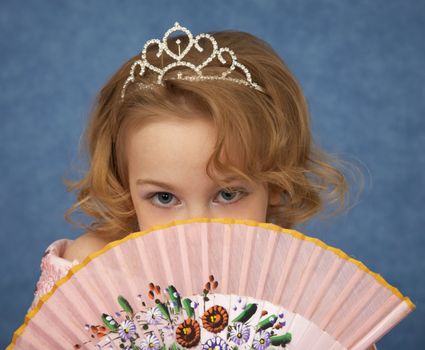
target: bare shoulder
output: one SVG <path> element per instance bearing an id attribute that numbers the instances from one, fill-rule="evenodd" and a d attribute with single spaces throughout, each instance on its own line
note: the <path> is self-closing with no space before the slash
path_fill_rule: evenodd
<path id="1" fill-rule="evenodd" d="M 90 254 L 101 249 L 110 242 L 104 239 L 95 236 L 92 234 L 86 233 L 76 238 L 72 243 L 68 245 L 63 255 L 63 258 L 71 261 L 76 259 L 81 262 Z"/>

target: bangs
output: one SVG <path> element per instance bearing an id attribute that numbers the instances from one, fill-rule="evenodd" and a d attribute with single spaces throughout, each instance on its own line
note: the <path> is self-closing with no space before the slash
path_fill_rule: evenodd
<path id="1" fill-rule="evenodd" d="M 117 142 L 119 149 L 119 153 L 125 156 L 125 147 L 124 143 L 128 132 L 137 130 L 146 123 L 157 118 L 176 118 L 184 120 L 192 120 L 196 118 L 205 118 L 212 121 L 216 131 L 216 142 L 212 153 L 208 161 L 206 170 L 209 177 L 221 185 L 226 184 L 219 178 L 224 176 L 243 179 L 251 184 L 260 180 L 260 174 L 265 171 L 269 152 L 266 140 L 273 131 L 268 120 L 269 113 L 264 112 L 269 109 L 267 97 L 259 98 L 259 92 L 233 82 L 225 81 L 214 81 L 214 85 L 207 81 L 199 81 L 195 82 L 180 80 L 167 80 L 163 86 L 157 85 L 149 89 L 145 89 L 143 95 L 139 92 L 136 98 L 132 98 L 132 93 L 127 97 L 120 114 L 127 116 L 121 124 Z M 127 167 L 122 163 L 122 170 Z"/>

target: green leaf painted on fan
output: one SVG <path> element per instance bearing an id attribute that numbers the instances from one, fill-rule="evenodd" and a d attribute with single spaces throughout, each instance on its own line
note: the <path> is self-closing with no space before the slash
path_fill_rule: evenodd
<path id="1" fill-rule="evenodd" d="M 163 303 L 160 302 L 156 304 L 156 305 L 160 311 L 163 316 L 168 320 L 171 322 L 171 318 L 167 306 Z"/>
<path id="2" fill-rule="evenodd" d="M 169 348 L 169 350 L 179 350 L 180 348 L 175 344 L 177 343 L 173 343 Z"/>
<path id="3" fill-rule="evenodd" d="M 139 346 L 138 348 L 133 342 L 131 345 L 131 349 L 134 350 L 140 350 Z"/>
<path id="4" fill-rule="evenodd" d="M 112 316 L 103 313 L 101 316 L 102 320 L 107 327 L 111 330 L 114 331 L 118 331 L 118 323 L 116 322 Z"/>
<path id="5" fill-rule="evenodd" d="M 188 298 L 185 298 L 182 302 L 183 306 L 186 311 L 188 317 L 191 318 L 194 314 L 194 308 L 191 306 L 192 300 Z"/>
<path id="6" fill-rule="evenodd" d="M 179 313 L 182 306 L 181 301 L 181 299 L 177 292 L 176 288 L 172 285 L 169 285 L 167 289 L 169 296 L 176 313 Z"/>
<path id="7" fill-rule="evenodd" d="M 248 304 L 243 312 L 242 312 L 231 322 L 243 322 L 243 323 L 247 321 L 254 315 L 257 310 L 257 304 L 255 303 L 251 303 L 253 304 Z"/>
<path id="8" fill-rule="evenodd" d="M 270 337 L 271 344 L 277 346 L 281 345 L 285 345 L 289 343 L 291 341 L 292 337 L 291 333 L 288 332 L 283 335 L 279 336 L 274 336 Z"/>
<path id="9" fill-rule="evenodd" d="M 275 323 L 277 319 L 277 316 L 273 314 L 269 316 L 260 322 L 259 322 L 257 326 L 257 330 L 264 330 L 268 328 L 273 326 Z"/>
<path id="10" fill-rule="evenodd" d="M 122 295 L 118 296 L 118 302 L 125 312 L 127 312 L 131 314 L 133 314 L 133 310 L 129 303 Z"/>
<path id="11" fill-rule="evenodd" d="M 166 345 L 162 345 L 159 349 L 160 350 L 166 350 Z"/>

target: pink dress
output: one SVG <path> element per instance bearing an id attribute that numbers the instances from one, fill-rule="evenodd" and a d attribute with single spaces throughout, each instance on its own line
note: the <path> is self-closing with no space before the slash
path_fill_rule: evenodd
<path id="1" fill-rule="evenodd" d="M 34 299 L 28 311 L 29 312 L 37 303 L 41 296 L 42 296 L 50 291 L 56 281 L 65 276 L 69 269 L 80 262 L 76 259 L 72 261 L 65 259 L 62 257 L 68 245 L 72 243 L 74 240 L 66 239 L 59 239 L 50 244 L 46 249 L 41 260 L 41 274 L 34 291 Z"/>
<path id="2" fill-rule="evenodd" d="M 34 299 L 28 311 L 30 311 L 38 302 L 39 298 L 50 291 L 56 281 L 65 276 L 68 271 L 72 266 L 76 265 L 80 262 L 74 258 L 73 262 L 62 257 L 67 246 L 73 242 L 73 240 L 65 239 L 58 239 L 46 248 L 41 261 L 41 275 L 34 291 Z M 366 350 L 377 350 L 376 345 L 373 345 Z"/>

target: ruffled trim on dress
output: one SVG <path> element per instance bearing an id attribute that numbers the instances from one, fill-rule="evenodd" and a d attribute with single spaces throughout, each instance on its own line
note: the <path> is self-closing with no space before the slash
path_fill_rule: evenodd
<path id="1" fill-rule="evenodd" d="M 80 262 L 76 259 L 72 261 L 63 258 L 63 255 L 68 245 L 72 243 L 74 240 L 66 239 L 59 239 L 50 244 L 46 249 L 42 257 L 41 264 L 40 263 L 41 274 L 34 291 L 34 299 L 28 311 L 29 312 L 37 303 L 40 298 L 51 290 L 55 282 L 65 276 L 71 267 L 76 265 Z"/>

